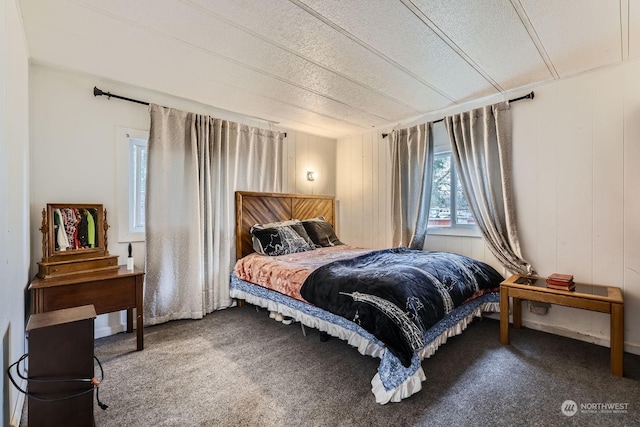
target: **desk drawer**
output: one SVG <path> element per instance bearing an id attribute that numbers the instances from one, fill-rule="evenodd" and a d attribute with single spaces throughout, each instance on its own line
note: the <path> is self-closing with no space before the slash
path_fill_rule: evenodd
<path id="1" fill-rule="evenodd" d="M 114 271 L 118 270 L 118 258 L 116 255 L 98 258 L 81 259 L 72 261 L 66 261 L 43 263 L 39 263 L 39 271 L 38 276 L 44 279 L 68 277 L 85 274 L 89 272 L 93 272 L 97 273 L 107 271 Z"/>
<path id="2" fill-rule="evenodd" d="M 136 307 L 136 296 L 135 277 L 132 276 L 115 279 L 96 281 L 37 289 L 36 292 L 41 293 L 43 308 L 43 312 L 85 305 L 93 305 L 97 314 L 101 314 L 116 311 L 132 308 Z M 37 295 L 35 299 L 39 299 Z"/>

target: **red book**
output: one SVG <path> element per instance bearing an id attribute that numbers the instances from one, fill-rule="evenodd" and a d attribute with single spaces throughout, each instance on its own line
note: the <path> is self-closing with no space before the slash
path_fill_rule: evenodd
<path id="1" fill-rule="evenodd" d="M 575 288 L 575 283 L 571 282 L 573 283 L 566 285 L 556 285 L 547 283 L 547 288 L 561 290 L 569 291 L 573 291 Z"/>
<path id="2" fill-rule="evenodd" d="M 575 283 L 572 281 L 569 282 L 556 280 L 548 279 L 546 280 L 547 284 L 548 284 L 560 286 L 566 286 L 570 285 Z"/>
<path id="3" fill-rule="evenodd" d="M 573 275 L 568 274 L 554 273 L 547 278 L 555 281 L 568 282 L 572 282 L 573 280 Z"/>

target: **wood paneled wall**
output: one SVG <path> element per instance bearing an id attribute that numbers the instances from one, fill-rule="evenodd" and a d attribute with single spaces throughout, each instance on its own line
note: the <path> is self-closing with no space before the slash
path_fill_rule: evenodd
<path id="1" fill-rule="evenodd" d="M 390 199 L 390 178 L 391 169 L 388 139 L 382 139 L 381 132 L 371 132 L 366 134 L 338 140 L 337 151 L 337 174 L 336 191 L 340 232 L 340 237 L 343 242 L 352 245 L 375 248 L 384 248 L 390 246 L 392 237 Z"/>
<path id="2" fill-rule="evenodd" d="M 339 210 L 340 238 L 347 243 L 358 246 L 377 248 L 390 247 L 392 241 L 391 202 L 391 166 L 389 138 L 382 138 L 382 133 L 389 132 L 381 130 L 338 140 L 337 175 L 337 195 Z M 501 271 L 501 266 L 486 247 L 483 241 L 478 237 L 430 235 L 425 245 L 425 250 L 439 250 L 460 253 L 487 262 Z M 446 135 L 443 125 L 435 125 L 434 136 L 439 139 L 436 144 L 441 146 Z"/>
<path id="3" fill-rule="evenodd" d="M 285 139 L 284 180 L 283 192 L 322 195 L 335 195 L 336 187 L 336 140 L 294 131 L 287 131 L 287 138 Z M 314 182 L 307 181 L 307 171 L 314 171 L 319 175 Z"/>
<path id="4" fill-rule="evenodd" d="M 573 273 L 578 281 L 615 285 L 623 288 L 625 303 L 625 349 L 640 354 L 640 211 L 640 79 L 640 61 L 630 61 L 621 65 L 534 87 L 536 99 L 512 104 L 513 128 L 513 169 L 516 208 L 523 254 L 541 275 L 557 272 Z M 380 135 L 388 129 L 339 139 L 337 149 L 337 195 L 342 239 L 351 244 L 372 247 L 385 247 L 391 244 L 389 142 Z M 553 306 L 547 315 L 530 314 L 525 306 L 524 322 L 529 326 L 608 345 L 609 321 L 606 315 Z M 479 238 L 429 235 L 425 249 L 454 251 L 482 260 L 496 267 L 496 260 Z M 455 112 L 472 109 L 460 105 Z M 503 100 L 490 98 L 485 104 Z"/>

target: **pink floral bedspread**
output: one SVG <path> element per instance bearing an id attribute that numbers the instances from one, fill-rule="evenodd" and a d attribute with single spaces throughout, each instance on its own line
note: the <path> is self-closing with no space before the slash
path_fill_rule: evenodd
<path id="1" fill-rule="evenodd" d="M 300 296 L 300 288 L 310 273 L 321 266 L 337 260 L 352 258 L 372 251 L 373 250 L 343 245 L 318 248 L 314 250 L 287 255 L 275 256 L 269 256 L 253 253 L 237 261 L 234 270 L 237 277 L 243 280 L 281 293 L 301 301 L 307 302 Z"/>

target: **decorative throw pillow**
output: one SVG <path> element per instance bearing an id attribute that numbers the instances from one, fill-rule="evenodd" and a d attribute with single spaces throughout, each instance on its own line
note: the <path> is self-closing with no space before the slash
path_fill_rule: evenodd
<path id="1" fill-rule="evenodd" d="M 251 229 L 256 229 L 278 228 L 284 226 L 290 226 L 298 234 L 309 244 L 312 249 L 316 249 L 316 246 L 310 237 L 307 233 L 300 220 L 294 219 L 271 223 L 259 224 L 255 224 Z M 258 251 L 254 247 L 254 250 Z"/>
<path id="2" fill-rule="evenodd" d="M 293 224 L 290 225 L 293 230 L 308 243 L 311 248 L 314 249 L 319 246 L 316 245 L 308 234 L 302 223 L 303 222 L 297 221 L 297 223 Z"/>
<path id="3" fill-rule="evenodd" d="M 338 238 L 335 233 L 332 225 L 321 216 L 320 217 L 303 220 L 302 223 L 307 233 L 313 242 L 318 246 L 326 247 L 340 245 L 344 245 Z"/>
<path id="4" fill-rule="evenodd" d="M 287 220 L 269 223 L 257 224 L 253 225 L 253 228 L 260 229 L 272 228 L 277 227 L 291 225 L 300 223 L 300 221 L 296 219 L 289 219 L 291 220 Z"/>
<path id="5" fill-rule="evenodd" d="M 252 241 L 255 252 L 265 255 L 272 256 L 284 255 L 311 250 L 316 246 L 309 244 L 294 228 L 297 224 L 288 225 L 265 228 L 259 226 L 255 226 L 251 228 Z M 297 225 L 301 228 L 304 229 L 300 224 Z"/>

